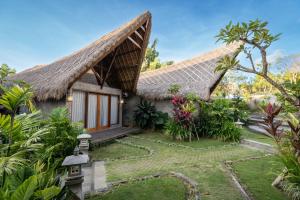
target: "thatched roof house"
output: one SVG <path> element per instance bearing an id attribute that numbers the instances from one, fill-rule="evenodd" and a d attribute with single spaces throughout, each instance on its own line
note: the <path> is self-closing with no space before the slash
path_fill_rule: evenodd
<path id="1" fill-rule="evenodd" d="M 137 94 L 149 99 L 158 100 L 166 99 L 171 97 L 171 95 L 168 91 L 171 85 L 177 84 L 181 86 L 180 91 L 181 94 L 192 92 L 200 96 L 204 100 L 208 100 L 211 94 L 225 73 L 225 71 L 219 72 L 215 72 L 216 64 L 218 60 L 226 55 L 232 56 L 239 46 L 238 42 L 233 44 L 221 47 L 209 52 L 195 57 L 191 59 L 182 61 L 166 67 L 155 70 L 145 72 L 141 73 L 138 83 L 137 90 Z"/>
<path id="2" fill-rule="evenodd" d="M 39 65 L 19 73 L 12 77 L 12 79 L 19 80 L 23 80 L 32 86 L 37 101 L 38 107 L 48 114 L 51 109 L 60 106 L 67 106 L 71 115 L 72 121 L 80 121 L 84 122 L 84 126 L 90 131 L 101 131 L 105 129 L 122 127 L 123 98 L 123 92 L 135 93 L 138 79 L 146 48 L 148 44 L 151 28 L 151 13 L 145 12 L 129 22 L 109 33 L 82 49 L 47 65 Z"/>
<path id="3" fill-rule="evenodd" d="M 32 85 L 36 97 L 40 102 L 49 99 L 60 99 L 66 95 L 70 87 L 81 77 L 90 70 L 94 70 L 98 82 L 102 84 L 104 81 L 110 86 L 119 88 L 125 91 L 135 92 L 141 66 L 144 56 L 145 50 L 147 46 L 151 27 L 151 15 L 148 11 L 113 31 L 109 33 L 82 49 L 47 65 L 39 65 L 16 74 L 12 79 L 23 80 Z"/>

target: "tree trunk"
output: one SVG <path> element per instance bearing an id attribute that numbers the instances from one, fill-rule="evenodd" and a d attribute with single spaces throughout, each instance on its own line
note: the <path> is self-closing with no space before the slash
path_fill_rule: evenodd
<path id="1" fill-rule="evenodd" d="M 258 74 L 261 76 L 268 82 L 273 86 L 279 90 L 280 92 L 284 97 L 284 98 L 292 104 L 298 107 L 300 106 L 299 103 L 299 99 L 298 99 L 293 96 L 288 94 L 285 89 L 281 85 L 277 83 L 272 79 L 268 76 L 264 74 Z"/>
<path id="2" fill-rule="evenodd" d="M 15 114 L 16 113 L 12 113 L 11 116 L 10 125 L 9 140 L 8 148 L 7 152 L 7 156 L 9 156 L 10 151 L 12 142 L 13 142 L 12 136 L 13 134 L 12 135 L 14 122 Z"/>

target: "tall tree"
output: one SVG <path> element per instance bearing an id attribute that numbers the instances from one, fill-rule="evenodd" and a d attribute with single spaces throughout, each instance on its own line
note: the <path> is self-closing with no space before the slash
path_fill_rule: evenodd
<path id="1" fill-rule="evenodd" d="M 15 74 L 16 70 L 15 72 L 15 69 L 10 68 L 7 64 L 2 64 L 0 68 L 0 83 L 1 85 L 7 81 L 7 77 L 10 75 Z"/>
<path id="2" fill-rule="evenodd" d="M 246 22 L 234 24 L 231 22 L 222 29 L 216 37 L 218 41 L 222 41 L 223 43 L 230 44 L 236 42 L 241 42 L 240 46 L 233 57 L 227 56 L 223 57 L 218 63 L 216 70 L 225 70 L 232 69 L 254 74 L 260 76 L 277 89 L 278 89 L 284 98 L 295 106 L 299 106 L 299 98 L 289 93 L 283 85 L 279 83 L 270 76 L 269 69 L 270 66 L 267 57 L 267 50 L 271 45 L 274 42 L 279 39 L 280 34 L 271 34 L 267 27 L 268 23 L 258 20 L 252 21 L 252 20 L 247 23 Z M 242 53 L 245 55 L 249 62 L 249 66 L 245 66 L 240 64 L 237 58 L 237 56 Z M 257 50 L 259 53 L 261 61 L 257 65 L 253 60 L 253 50 Z"/>
<path id="3" fill-rule="evenodd" d="M 159 53 L 156 49 L 158 41 L 158 39 L 156 38 L 151 45 L 151 46 L 146 49 L 146 52 L 142 68 L 142 71 L 145 71 L 149 69 L 150 65 L 150 64 L 154 62 L 157 57 L 158 59 Z"/>
<path id="4" fill-rule="evenodd" d="M 161 62 L 159 58 L 159 52 L 156 50 L 158 42 L 158 41 L 157 37 L 150 46 L 146 50 L 146 52 L 144 60 L 142 67 L 142 71 L 152 70 L 156 69 L 173 64 L 175 62 L 171 61 Z"/>

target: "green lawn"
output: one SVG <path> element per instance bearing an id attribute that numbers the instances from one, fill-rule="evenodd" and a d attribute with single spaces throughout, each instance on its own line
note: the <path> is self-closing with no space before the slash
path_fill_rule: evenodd
<path id="1" fill-rule="evenodd" d="M 103 160 L 109 158 L 109 159 L 113 159 L 124 158 L 130 156 L 141 156 L 149 154 L 146 150 L 130 146 L 116 142 L 115 142 L 108 145 L 104 145 L 96 148 L 91 152 L 91 156 L 93 160 Z"/>
<path id="2" fill-rule="evenodd" d="M 275 143 L 273 139 L 265 135 L 248 130 L 250 129 L 245 128 L 243 129 L 242 130 L 242 138 L 247 139 L 254 140 L 260 142 L 269 144 L 274 145 L 275 145 Z"/>
<path id="3" fill-rule="evenodd" d="M 222 142 L 223 141 L 207 138 L 200 138 L 200 140 L 193 140 L 192 142 L 184 141 L 179 141 L 170 139 L 170 137 L 160 132 L 151 132 L 149 131 L 137 136 L 140 136 L 144 138 L 154 140 L 158 140 L 169 143 L 183 145 L 192 147 L 197 148 L 207 148 L 207 147 L 228 145 L 230 143 Z"/>
<path id="4" fill-rule="evenodd" d="M 271 186 L 271 184 L 283 168 L 282 164 L 277 157 L 273 156 L 271 157 L 267 157 L 255 160 L 251 160 L 239 162 L 233 164 L 233 168 L 235 172 L 239 178 L 243 186 L 245 186 L 249 192 L 253 195 L 254 199 L 259 200 L 285 200 L 289 198 L 277 189 Z"/>
<path id="5" fill-rule="evenodd" d="M 134 182 L 124 185 L 123 185 L 104 195 L 91 197 L 90 200 L 148 200 L 185 200 L 186 189 L 183 183 L 179 179 L 172 177 L 164 177 L 162 178 L 149 179 L 147 180 Z"/>
<path id="6" fill-rule="evenodd" d="M 182 173 L 194 180 L 198 183 L 201 195 L 201 199 L 208 200 L 237 200 L 242 198 L 240 193 L 233 184 L 231 179 L 222 166 L 222 162 L 226 160 L 238 160 L 244 158 L 264 155 L 263 152 L 251 149 L 238 145 L 234 145 L 216 140 L 204 138 L 199 141 L 187 142 L 176 142 L 165 136 L 159 133 L 149 132 L 145 132 L 134 137 L 130 136 L 122 139 L 122 141 L 149 148 L 153 150 L 153 154 L 149 157 L 145 157 L 138 159 L 128 160 L 106 161 L 106 167 L 107 177 L 108 181 L 117 181 L 123 179 L 127 179 L 164 172 L 168 172 L 173 171 Z M 103 150 L 97 151 L 101 154 L 105 148 L 104 154 L 106 158 L 113 158 L 125 156 L 123 150 L 112 150 L 119 147 L 114 145 L 105 146 Z M 127 187 L 121 186 L 127 188 L 128 194 L 137 190 L 132 184 Z M 192 149 L 176 145 L 168 145 L 168 143 L 174 143 L 191 147 Z M 149 187 L 147 193 L 156 193 L 157 191 Z M 275 189 L 275 193 L 270 195 L 281 195 Z M 254 176 L 253 181 L 258 180 Z M 132 197 L 128 195 L 128 200 Z M 140 149 L 135 150 L 140 151 Z"/>

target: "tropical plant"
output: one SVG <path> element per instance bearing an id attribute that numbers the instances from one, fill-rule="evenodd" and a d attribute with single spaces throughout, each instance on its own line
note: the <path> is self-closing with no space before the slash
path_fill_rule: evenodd
<path id="1" fill-rule="evenodd" d="M 283 130 L 280 130 L 279 128 L 282 124 L 283 123 L 279 120 L 274 119 L 277 117 L 280 112 L 282 108 L 281 106 L 276 106 L 278 105 L 269 103 L 266 107 L 262 109 L 264 111 L 265 115 L 264 122 L 262 123 L 264 128 L 267 132 L 269 136 L 274 138 L 277 143 L 279 143 L 283 133 Z"/>
<path id="2" fill-rule="evenodd" d="M 199 101 L 199 97 L 195 94 L 193 93 L 189 93 L 185 96 L 182 96 L 178 94 L 179 92 L 180 86 L 175 84 L 171 85 L 168 91 L 172 94 L 172 97 L 171 102 L 173 106 L 173 119 L 169 121 L 166 127 L 166 134 L 174 136 L 173 137 L 173 139 L 182 140 L 187 139 L 188 137 L 189 141 L 191 141 L 193 136 L 194 136 L 193 132 L 194 128 L 193 113 L 195 113 L 197 109 L 196 110 L 195 102 Z M 197 134 L 195 134 L 198 139 L 199 139 Z M 173 132 L 176 131 L 178 132 Z"/>
<path id="3" fill-rule="evenodd" d="M 142 65 L 142 71 L 152 70 L 167 66 L 172 64 L 175 62 L 171 61 L 161 62 L 159 58 L 159 53 L 156 48 L 157 48 L 158 40 L 159 39 L 154 39 L 153 43 L 149 46 L 151 47 L 147 47 L 145 56 L 144 61 Z"/>
<path id="4" fill-rule="evenodd" d="M 10 68 L 7 64 L 2 64 L 0 68 L 0 85 L 3 85 L 6 81 L 7 83 L 7 77 L 10 75 L 16 74 L 14 73 L 16 72 L 15 69 Z"/>
<path id="5" fill-rule="evenodd" d="M 195 126 L 196 132 L 199 136 L 203 136 L 216 138 L 225 141 L 231 141 L 238 142 L 240 139 L 241 133 L 240 129 L 236 127 L 234 122 L 236 115 L 236 108 L 231 107 L 232 105 L 230 101 L 225 99 L 216 99 L 210 103 L 202 102 L 200 104 L 200 111 L 198 117 L 195 121 Z"/>
<path id="6" fill-rule="evenodd" d="M 181 86 L 177 84 L 173 84 L 173 86 L 172 84 L 168 90 L 169 93 L 173 95 L 176 95 L 179 91 L 181 87 Z"/>
<path id="7" fill-rule="evenodd" d="M 165 125 L 165 134 L 170 136 L 175 140 L 184 140 L 190 137 L 192 134 L 191 130 L 187 129 L 173 119 L 169 119 Z"/>
<path id="8" fill-rule="evenodd" d="M 52 199 L 58 195 L 61 191 L 60 187 L 56 186 L 59 180 L 55 176 L 55 172 L 52 170 L 45 170 L 45 165 L 38 161 L 34 164 L 32 168 L 27 167 L 21 168 L 16 172 L 14 176 L 9 176 L 5 181 L 4 185 L 0 189 L 0 193 L 1 199 L 8 200 L 14 200 L 21 199 L 25 200 L 38 199 L 48 200 Z"/>
<path id="9" fill-rule="evenodd" d="M 18 109 L 22 106 L 27 106 L 30 110 L 34 110 L 35 109 L 32 102 L 33 94 L 30 88 L 28 87 L 22 88 L 17 85 L 15 85 L 12 87 L 4 90 L 4 94 L 1 96 L 0 100 L 0 104 L 9 112 L 10 118 L 10 129 L 8 139 L 9 146 L 10 145 L 12 144 L 13 134 L 12 136 L 14 122 Z M 8 155 L 10 150 L 10 146 L 8 148 Z"/>
<path id="10" fill-rule="evenodd" d="M 234 24 L 231 22 L 223 28 L 221 29 L 219 33 L 216 37 L 218 41 L 222 41 L 223 43 L 230 44 L 236 42 L 240 42 L 240 46 L 233 57 L 226 56 L 219 60 L 216 70 L 226 70 L 231 69 L 254 74 L 259 76 L 264 79 L 280 92 L 283 97 L 292 104 L 299 107 L 299 99 L 294 95 L 289 93 L 285 87 L 280 83 L 270 76 L 270 64 L 268 61 L 267 50 L 275 41 L 279 39 L 280 34 L 272 34 L 267 27 L 268 23 L 257 20 L 246 22 Z M 244 54 L 249 61 L 250 67 L 245 66 L 239 63 L 237 57 L 240 53 L 244 53 Z M 253 61 L 253 54 L 256 49 L 260 55 L 261 62 L 257 64 Z"/>
<path id="11" fill-rule="evenodd" d="M 230 141 L 235 142 L 239 142 L 241 137 L 241 131 L 233 122 L 229 121 L 224 121 L 220 128 L 220 131 L 216 131 L 216 135 L 213 136 L 219 139 L 226 142 Z"/>
<path id="12" fill-rule="evenodd" d="M 163 127 L 166 122 L 168 118 L 168 114 L 160 111 L 157 111 L 156 107 L 149 101 L 145 100 L 143 100 L 137 105 L 137 109 L 134 112 L 134 119 L 138 126 L 144 129 L 151 128 L 156 128 L 158 129 Z"/>
<path id="13" fill-rule="evenodd" d="M 81 123 L 72 123 L 69 117 L 69 114 L 66 107 L 60 107 L 52 110 L 48 120 L 45 122 L 49 130 L 49 134 L 45 135 L 42 139 L 44 146 L 44 152 L 41 158 L 50 165 L 55 166 L 60 166 L 61 163 L 65 156 L 72 154 L 75 147 L 77 143 L 77 136 L 83 132 L 83 127 Z"/>

